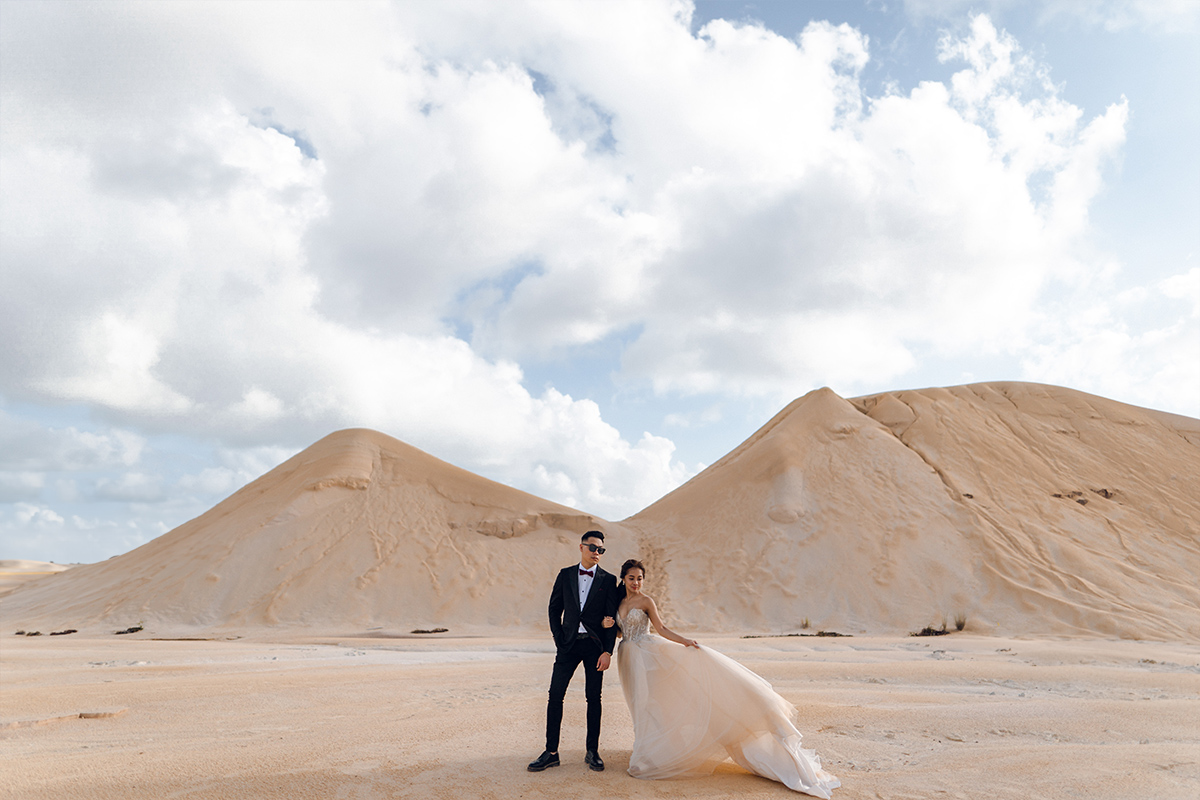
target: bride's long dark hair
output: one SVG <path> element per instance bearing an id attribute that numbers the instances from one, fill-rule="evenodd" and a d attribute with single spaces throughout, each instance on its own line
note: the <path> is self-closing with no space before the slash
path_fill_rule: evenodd
<path id="1" fill-rule="evenodd" d="M 632 569 L 636 568 L 641 570 L 644 576 L 646 572 L 645 566 L 639 560 L 633 559 L 628 559 L 623 563 L 620 574 L 620 584 L 618 588 L 618 603 L 622 602 L 627 595 L 624 580 L 628 572 Z"/>

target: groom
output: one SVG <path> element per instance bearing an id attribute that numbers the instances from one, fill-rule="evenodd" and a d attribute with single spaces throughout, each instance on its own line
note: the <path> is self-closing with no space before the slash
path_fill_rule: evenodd
<path id="1" fill-rule="evenodd" d="M 549 601 L 549 621 L 557 650 L 549 691 L 545 751 L 526 768 L 530 771 L 538 772 L 560 764 L 558 748 L 565 693 L 577 667 L 582 663 L 584 667 L 587 714 L 586 762 L 593 771 L 603 771 L 604 764 L 598 753 L 603 673 L 609 667 L 616 636 L 616 627 L 604 628 L 601 621 L 607 616 L 615 616 L 619 601 L 615 577 L 598 566 L 604 551 L 602 531 L 587 531 L 580 542 L 581 559 L 579 564 L 565 568 L 558 573 Z"/>

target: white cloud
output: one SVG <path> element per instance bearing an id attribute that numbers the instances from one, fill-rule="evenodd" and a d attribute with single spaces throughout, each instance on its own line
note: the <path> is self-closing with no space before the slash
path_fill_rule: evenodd
<path id="1" fill-rule="evenodd" d="M 658 391 L 747 393 L 786 398 L 815 384 L 877 385 L 897 378 L 914 366 L 913 346 L 930 347 L 941 353 L 1000 352 L 1025 339 L 1046 278 L 1075 269 L 1077 244 L 1105 165 L 1122 143 L 1126 111 L 1123 102 L 1082 126 L 1078 109 L 1058 98 L 1054 88 L 1011 39 L 979 16 L 965 39 L 943 41 L 942 57 L 967 61 L 949 86 L 925 82 L 910 94 L 881 96 L 861 112 L 836 91 L 821 98 L 809 112 L 830 121 L 816 136 L 793 136 L 798 158 L 817 161 L 795 170 L 782 160 L 783 179 L 770 184 L 694 170 L 666 189 L 680 234 L 649 285 L 644 332 L 625 354 L 625 368 L 653 382 Z M 814 23 L 799 40 L 848 43 L 840 32 Z M 803 59 L 802 47 L 782 52 L 776 71 L 786 71 L 786 59 Z M 759 142 L 749 139 L 721 143 L 754 153 Z M 765 95 L 762 104 L 784 101 Z"/>
<path id="2" fill-rule="evenodd" d="M 100 500 L 147 503 L 158 502 L 165 497 L 160 476 L 138 472 L 127 472 L 111 478 L 103 478 L 98 481 L 93 491 L 95 497 Z"/>
<path id="3" fill-rule="evenodd" d="M 151 160 L 166 167 L 111 169 L 106 184 L 119 185 L 127 172 L 146 185 L 145 173 L 180 176 L 206 198 L 234 192 L 247 232 L 223 214 L 206 230 L 178 232 L 187 245 L 219 241 L 224 249 L 190 256 L 195 265 L 222 275 L 235 260 L 246 286 L 197 287 L 189 269 L 190 304 L 210 310 L 218 288 L 247 290 L 282 276 L 276 290 L 295 284 L 298 309 L 312 301 L 341 320 L 370 321 L 424 337 L 435 332 L 456 297 L 528 260 L 540 265 L 513 289 L 511 298 L 483 304 L 472 343 L 484 353 L 513 356 L 597 339 L 673 310 L 672 328 L 724 314 L 759 317 L 762 294 L 804 309 L 829 304 L 820 294 L 880 295 L 877 277 L 897 272 L 886 260 L 869 276 L 840 275 L 864 262 L 864 253 L 828 254 L 848 236 L 873 239 L 879 250 L 939 231 L 903 230 L 907 217 L 882 241 L 863 225 L 915 200 L 902 195 L 878 210 L 863 200 L 883 181 L 956 170 L 966 192 L 992 152 L 977 148 L 955 163 L 924 163 L 898 174 L 871 174 L 869 158 L 888 155 L 886 141 L 858 142 L 862 100 L 855 76 L 867 58 L 864 38 L 847 26 L 810 25 L 795 44 L 759 28 L 713 21 L 694 39 L 678 21 L 682 7 L 638 5 L 621 9 L 641 24 L 626 53 L 611 53 L 617 20 L 597 7 L 472 11 L 492 23 L 515 18 L 531 24 L 523 35 L 489 37 L 460 17 L 430 13 L 404 19 L 445 50 L 441 61 L 426 48 L 408 52 L 405 39 L 365 43 L 405 53 L 387 79 L 400 101 L 383 105 L 356 85 L 338 101 L 372 123 L 355 136 L 318 126 L 310 106 L 330 100 L 316 89 L 299 99 L 290 83 L 283 94 L 319 144 L 322 160 L 306 159 L 286 136 L 255 128 L 231 108 L 182 116 L 182 144 Z M 144 308 L 123 317 L 109 313 L 76 336 L 95 351 L 84 360 L 120 380 L 105 381 L 90 373 L 46 379 L 49 391 L 136 406 L 195 402 L 198 392 L 158 378 L 149 367 L 167 359 L 162 322 Z M 549 115 L 581 113 L 580 97 L 610 117 L 617 155 L 590 153 L 584 143 L 557 137 L 575 121 Z M 961 45 L 977 67 L 957 75 L 1010 71 L 1014 44 L 1002 37 L 1003 49 L 989 58 L 975 39 Z M 753 264 L 738 264 L 734 255 L 790 223 L 802 229 Z M 460 65 L 462 43 L 445 29 L 448 16 L 472 36 L 472 50 L 531 62 L 528 66 L 473 58 Z M 937 96 L 899 123 L 914 135 L 946 121 Z M 280 276 L 263 276 L 261 231 L 275 231 L 271 255 L 284 255 Z M 289 55 L 273 58 L 255 62 L 258 80 L 282 82 Z M 958 153 L 979 131 L 962 124 L 934 146 Z M 189 370 L 225 350 L 201 339 L 184 360 Z M 960 200 L 943 186 L 918 187 L 926 207 Z M 556 87 L 540 97 L 527 70 L 539 67 Z M 820 209 L 831 208 L 851 217 L 830 235 Z M 187 312 L 170 294 L 149 304 L 160 313 Z M 360 82 L 377 89 L 381 66 L 367 61 Z M 974 192 L 980 218 L 995 210 L 991 192 Z M 715 258 L 692 251 L 695 242 L 725 250 Z M 236 20 L 244 31 L 267 21 L 253 14 Z M 727 297 L 741 309 L 703 308 Z M 289 206 L 274 195 L 282 186 L 296 198 Z M 202 205 L 179 222 L 203 221 Z M 255 314 L 252 302 L 225 315 Z M 321 284 L 304 281 L 311 264 Z M 572 47 L 542 47 L 566 37 Z M 263 304 L 278 314 L 278 297 Z M 794 255 L 816 251 L 805 263 Z M 597 26 L 579 26 L 581 14 Z"/>
<path id="4" fill-rule="evenodd" d="M 258 475 L 247 475 L 225 467 L 210 467 L 202 470 L 198 473 L 183 476 L 178 482 L 177 487 L 184 491 L 210 497 L 222 497 L 231 494 Z"/>
<path id="5" fill-rule="evenodd" d="M 689 414 L 672 412 L 664 416 L 664 424 L 670 427 L 687 428 L 707 426 L 720 422 L 723 418 L 723 410 L 721 404 L 714 404 L 695 413 Z"/>
<path id="6" fill-rule="evenodd" d="M 1117 31 L 1132 27 L 1163 30 L 1171 33 L 1195 29 L 1200 17 L 1200 6 L 1192 0 L 1047 0 L 1041 17 L 1048 21 L 1059 17 L 1077 18 L 1087 24 L 1102 27 L 1109 31 Z"/>
<path id="7" fill-rule="evenodd" d="M 1200 418 L 1200 268 L 1194 268 L 1158 282 L 1147 289 L 1111 295 L 1099 293 L 1072 299 L 1074 313 L 1048 313 L 1043 321 L 1044 331 L 1026 351 L 1021 363 L 1024 379 L 1069 386 L 1138 405 L 1171 409 Z"/>
<path id="8" fill-rule="evenodd" d="M 511 457 L 513 478 L 533 472 L 535 492 L 610 518 L 622 518 L 649 504 L 677 486 L 696 472 L 673 460 L 675 446 L 670 440 L 647 433 L 633 446 L 622 438 L 616 430 L 601 419 L 599 406 L 588 400 L 576 401 L 551 389 L 534 402 L 536 421 L 527 435 L 512 443 L 518 448 Z"/>
<path id="9" fill-rule="evenodd" d="M 0 471 L 0 502 L 12 502 L 20 500 L 35 500 L 40 497 L 45 481 L 45 475 L 35 472 L 22 472 Z"/>
<path id="10" fill-rule="evenodd" d="M 217 458 L 222 468 L 244 477 L 243 482 L 266 472 L 296 454 L 297 449 L 277 446 L 268 445 L 255 447 L 235 448 L 220 448 L 217 453 Z"/>
<path id="11" fill-rule="evenodd" d="M 43 426 L 29 419 L 17 416 L 0 407 L 0 469 L 41 472 L 52 471 L 73 471 L 106 468 L 129 467 L 139 463 L 145 446 L 145 438 L 128 430 L 112 428 L 102 433 L 83 431 L 70 427 L 58 429 Z"/>
<path id="12" fill-rule="evenodd" d="M 904 8 L 911 15 L 917 18 L 930 16 L 945 19 L 953 19 L 969 12 L 984 10 L 996 17 L 1010 14 L 1029 14 L 1043 24 L 1064 20 L 1074 21 L 1089 27 L 1099 27 L 1111 32 L 1133 27 L 1168 32 L 1194 31 L 1200 18 L 1200 5 L 1191 0 L 981 0 L 904 0 Z"/>
<path id="13" fill-rule="evenodd" d="M 17 522 L 23 526 L 36 529 L 57 528 L 65 522 L 64 518 L 52 509 L 24 502 L 14 503 L 14 516 Z"/>
<path id="14" fill-rule="evenodd" d="M 33 356 L 6 363 L 9 379 L 24 395 L 93 404 L 129 421 L 247 444 L 283 440 L 303 444 L 339 426 L 378 427 L 443 455 L 529 485 L 534 461 L 557 454 L 548 437 L 587 439 L 600 429 L 621 443 L 616 430 L 593 418 L 595 409 L 551 393 L 537 399 L 521 386 L 522 372 L 511 361 L 487 361 L 441 330 L 440 316 L 464 286 L 496 272 L 537 243 L 529 235 L 561 227 L 620 179 L 586 163 L 580 146 L 557 139 L 525 70 L 512 65 L 463 70 L 407 52 L 398 71 L 384 57 L 398 42 L 380 39 L 362 78 L 402 91 L 384 98 L 362 87 L 290 86 L 281 75 L 296 53 L 252 57 L 237 37 L 274 20 L 252 13 L 236 20 L 230 39 L 205 40 L 236 61 L 252 61 L 256 80 L 271 83 L 285 101 L 269 113 L 231 106 L 240 90 L 226 85 L 227 97 L 194 96 L 188 104 L 165 101 L 165 114 L 143 119 L 126 108 L 100 109 L 93 138 L 76 131 L 57 139 L 6 131 L 4 189 L 17 225 L 6 226 L 5 252 L 25 264 L 4 301 L 13 338 L 41 314 L 48 298 L 61 296 L 76 306 L 30 348 Z M 632 513 L 634 498 L 596 489 L 595 473 L 627 469 L 663 472 L 627 482 L 639 486 L 669 485 L 681 468 L 638 454 L 662 451 L 654 439 L 621 448 L 602 436 L 572 478 L 572 496 L 596 498 L 600 513 Z M 373 118 L 377 124 L 343 129 L 316 116 L 316 104 L 330 100 L 323 92 L 339 91 L 355 120 Z M 320 158 L 309 158 L 293 139 L 261 125 L 290 113 L 309 131 Z M 160 491 L 125 476 L 99 484 L 97 492 L 115 499 L 155 499 Z M 97 259 L 103 278 L 94 294 L 69 292 L 66 286 L 85 263 Z M 18 80 L 6 87 L 36 121 L 48 113 Z M 72 217 L 72 235 L 46 236 L 48 220 Z M 216 488 L 215 474 L 181 481 L 179 489 Z M 182 68 L 171 56 L 161 54 L 157 75 Z M 518 469 L 503 453 L 535 448 Z M 119 70 L 112 79 L 124 88 L 131 76 Z"/>
<path id="15" fill-rule="evenodd" d="M 23 503 L 0 506 L 0 545 L 6 558 L 23 558 L 55 561 L 59 563 L 93 563 L 127 551 L 144 543 L 154 536 L 161 534 L 163 530 L 143 531 L 108 518 L 83 518 L 77 515 L 65 517 L 49 507 Z"/>
<path id="16" fill-rule="evenodd" d="M 1193 320 L 1200 319 L 1200 268 L 1193 268 L 1187 272 L 1175 275 L 1159 281 L 1154 287 L 1164 296 L 1171 299 L 1181 301 L 1191 307 L 1187 317 Z"/>

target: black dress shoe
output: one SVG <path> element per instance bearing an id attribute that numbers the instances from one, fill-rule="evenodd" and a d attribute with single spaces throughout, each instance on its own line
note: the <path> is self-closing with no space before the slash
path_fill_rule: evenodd
<path id="1" fill-rule="evenodd" d="M 544 770 L 549 767 L 555 767 L 560 765 L 559 755 L 544 751 L 536 760 L 528 764 L 527 770 L 533 772 L 539 772 Z"/>
<path id="2" fill-rule="evenodd" d="M 585 763 L 594 771 L 603 771 L 605 767 L 604 763 L 597 751 L 592 750 L 588 750 L 585 755 Z"/>

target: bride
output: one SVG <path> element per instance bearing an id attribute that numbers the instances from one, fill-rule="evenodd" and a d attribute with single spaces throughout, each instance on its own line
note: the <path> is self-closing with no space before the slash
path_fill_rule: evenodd
<path id="1" fill-rule="evenodd" d="M 605 617 L 604 627 L 619 626 L 622 639 L 617 660 L 622 687 L 633 721 L 635 738 L 628 772 L 636 778 L 659 779 L 707 774 L 728 757 L 751 772 L 780 782 L 794 790 L 829 799 L 831 790 L 840 786 L 840 781 L 821 767 L 816 751 L 801 749 L 801 736 L 795 725 L 797 710 L 761 677 L 730 658 L 674 633 L 662 623 L 653 599 L 641 591 L 646 568 L 632 558 L 622 565 L 621 576 L 623 593 L 616 619 Z M 649 631 L 651 624 L 659 637 Z"/>

